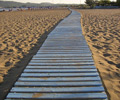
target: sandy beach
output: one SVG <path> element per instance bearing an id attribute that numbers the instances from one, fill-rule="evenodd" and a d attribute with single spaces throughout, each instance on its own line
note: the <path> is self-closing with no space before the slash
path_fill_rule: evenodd
<path id="1" fill-rule="evenodd" d="M 70 14 L 70 11 L 66 9 L 52 9 L 50 10 L 40 10 L 24 11 L 4 12 L 0 12 L 0 99 L 3 99 L 7 94 L 7 93 L 25 67 L 29 62 L 32 57 L 37 51 L 40 47 L 49 33 L 57 24 L 59 22 L 63 19 Z M 93 58 L 95 62 L 95 65 L 99 72 L 102 79 L 105 90 L 110 100 L 120 100 L 120 46 L 120 9 L 112 9 L 108 10 L 102 9 L 104 10 L 75 10 L 82 14 L 81 22 L 83 33 L 85 37 L 93 55 Z"/>
<path id="2" fill-rule="evenodd" d="M 102 79 L 107 93 L 110 100 L 120 100 L 120 9 L 110 9 L 106 10 L 105 9 L 101 10 L 76 10 L 82 14 L 81 25 L 82 23 L 83 34 L 85 37 L 93 55 L 93 58 L 95 62 L 95 64 L 99 72 Z"/>
<path id="3" fill-rule="evenodd" d="M 70 14 L 70 11 L 66 9 L 56 9 L 52 10 L 42 10 L 24 11 L 4 12 L 0 12 L 0 83 L 3 82 L 3 76 L 7 74 L 8 70 L 15 66 L 17 62 L 19 62 L 22 58 L 28 54 L 30 49 L 35 46 L 35 45 L 38 41 L 38 40 L 42 35 L 43 34 L 51 30 L 52 27 L 54 26 L 61 20 L 69 14 Z"/>
<path id="4" fill-rule="evenodd" d="M 4 100 L 4 99 L 11 88 L 16 81 L 19 77 L 24 69 L 32 58 L 37 52 L 42 45 L 42 44 L 45 40 L 46 39 L 48 34 L 53 30 L 60 21 L 70 14 L 70 12 L 68 9 L 64 8 L 60 8 L 58 9 L 34 10 L 22 11 L 4 12 L 0 12 L 0 100 Z"/>

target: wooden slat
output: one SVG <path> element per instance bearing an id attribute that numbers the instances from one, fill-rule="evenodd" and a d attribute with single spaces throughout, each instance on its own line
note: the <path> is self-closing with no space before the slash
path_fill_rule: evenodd
<path id="1" fill-rule="evenodd" d="M 70 42 L 80 42 L 84 43 L 86 41 L 83 39 L 70 39 L 72 40 L 68 39 L 61 39 L 63 40 L 59 39 L 47 39 L 46 42 L 51 42 L 55 41 L 56 42 L 60 41 L 72 43 Z"/>
<path id="2" fill-rule="evenodd" d="M 47 56 L 45 57 L 52 56 L 64 56 L 62 57 L 67 56 L 79 56 L 77 57 L 82 56 L 91 56 L 91 54 L 38 54 L 35 56 Z"/>
<path id="3" fill-rule="evenodd" d="M 90 70 L 86 69 L 25 69 L 24 72 L 38 73 L 80 73 L 78 74 L 84 73 L 88 73 L 97 72 L 97 70 L 95 69 L 88 69 Z"/>
<path id="4" fill-rule="evenodd" d="M 88 82 L 17 82 L 16 81 L 15 86 L 19 87 L 17 86 L 21 87 L 22 86 L 32 87 L 30 86 L 36 87 L 34 86 L 39 87 L 75 87 L 88 86 L 102 86 L 102 83 L 99 81 L 95 81 L 91 82 L 87 81 Z"/>
<path id="5" fill-rule="evenodd" d="M 3 99 L 6 100 L 40 100 L 38 99 L 33 99 L 35 98 L 31 99 L 20 99 L 16 98 L 18 99 Z M 79 99 L 81 100 L 108 100 L 107 97 L 106 99 Z M 80 98 L 77 98 L 73 99 L 69 99 L 70 100 L 80 100 L 78 99 Z M 39 99 L 42 100 L 54 100 L 52 99 Z M 56 100 L 60 100 L 62 99 L 58 99 Z M 68 100 L 68 99 L 64 99 L 64 100 Z"/>
<path id="6" fill-rule="evenodd" d="M 67 39 L 74 38 L 72 37 L 76 38 L 77 37 L 82 38 L 84 37 L 79 34 L 74 34 L 76 35 L 70 34 L 69 35 L 71 36 L 69 36 L 65 34 L 61 34 L 63 33 L 59 34 L 54 34 L 48 35 L 48 38 L 52 38 L 54 35 L 54 39 L 56 39 L 57 38 L 58 40 L 58 36 L 60 40 L 62 38 L 66 40 Z M 62 42 L 61 40 L 60 44 L 63 44 L 64 42 L 65 41 Z M 84 43 L 86 41 L 81 41 Z M 45 43 L 46 43 L 46 42 L 45 41 Z M 48 41 L 48 43 L 49 43 L 49 42 Z M 73 41 L 73 43 L 74 43 L 74 42 Z M 66 44 L 67 44 L 67 43 L 66 42 Z M 69 45 L 70 45 L 70 44 L 69 43 Z M 87 44 L 86 43 L 86 45 L 87 45 Z"/>
<path id="7" fill-rule="evenodd" d="M 59 52 L 55 51 L 57 52 L 39 52 L 35 54 L 91 54 L 91 52 L 84 51 L 82 52 Z"/>
<path id="8" fill-rule="evenodd" d="M 35 93 L 33 92 L 38 93 L 36 92 L 41 93 L 78 93 L 93 92 L 103 92 L 104 90 L 104 88 L 100 86 L 98 87 L 28 87 L 30 88 L 26 87 L 13 87 L 11 91 L 12 92 L 17 92 L 28 93 L 32 93 L 30 92 Z"/>
<path id="9" fill-rule="evenodd" d="M 28 82 L 26 81 L 39 82 L 72 82 L 70 81 L 74 82 L 79 81 L 77 82 L 84 81 L 100 81 L 100 79 L 97 75 L 97 77 L 37 77 L 39 78 L 35 77 L 31 77 L 29 78 L 30 77 L 25 77 L 23 76 L 19 78 L 19 81 L 24 81 Z"/>
<path id="10" fill-rule="evenodd" d="M 94 66 L 30 66 L 30 65 L 25 68 L 27 69 L 96 69 L 96 67 Z"/>
<path id="11" fill-rule="evenodd" d="M 39 78 L 35 77 L 25 77 L 23 76 L 19 78 L 19 81 L 26 81 L 39 82 L 75 82 L 79 81 L 77 82 L 86 81 L 100 81 L 100 77 L 99 76 L 95 77 L 37 77 Z"/>
<path id="12" fill-rule="evenodd" d="M 48 54 L 49 53 L 59 53 L 57 54 L 64 53 L 62 54 L 67 53 L 65 54 L 69 53 L 67 54 L 71 53 L 69 54 L 76 54 L 87 53 L 91 53 L 92 52 L 83 50 L 79 51 L 74 51 L 70 50 L 72 51 L 68 50 L 55 50 L 57 51 L 51 50 L 46 51 L 48 50 L 44 51 L 40 51 L 36 52 L 41 54 L 42 52 L 43 54 L 46 53 Z"/>
<path id="13" fill-rule="evenodd" d="M 73 47 L 69 48 L 53 48 L 55 47 L 51 48 L 45 47 L 47 48 L 44 47 L 43 49 L 42 47 L 39 49 L 43 50 L 47 50 L 45 49 L 50 50 L 90 50 L 87 48 L 71 48 Z"/>
<path id="14" fill-rule="evenodd" d="M 52 47 L 52 48 L 71 48 L 72 47 L 72 48 L 88 48 L 88 45 L 87 44 L 85 44 L 85 42 L 81 42 L 79 41 L 79 42 L 73 42 L 73 40 L 71 42 L 69 41 L 69 43 L 67 42 L 67 43 L 64 43 L 64 42 L 66 42 L 66 39 L 65 40 L 63 40 L 63 43 L 60 44 L 60 43 L 58 39 L 57 41 L 54 41 L 54 43 L 50 43 L 49 41 L 47 41 L 48 43 L 46 43 L 42 45 L 42 48 L 51 48 Z M 54 43 L 56 43 L 55 45 Z M 73 43 L 74 45 L 72 45 Z M 70 43 L 71 43 L 71 44 Z M 51 47 L 50 46 L 51 46 Z"/>
<path id="15" fill-rule="evenodd" d="M 44 47 L 51 47 L 49 46 L 57 47 L 61 46 L 65 47 L 63 46 L 70 47 L 87 47 L 89 46 L 85 43 L 77 42 L 78 43 L 72 42 L 70 43 L 72 44 L 68 43 L 60 42 L 56 42 L 56 44 L 48 42 L 47 44 L 46 42 L 41 46 Z"/>
<path id="16" fill-rule="evenodd" d="M 47 60 L 32 60 L 29 62 L 34 63 L 38 62 L 37 63 L 43 62 L 48 63 L 52 63 L 56 62 L 61 63 L 69 63 L 69 62 L 73 63 L 78 62 L 76 63 L 83 62 L 93 62 L 93 60 L 92 59 L 88 59 L 84 60 L 85 59 L 77 60 L 63 60 L 65 59 L 61 60 L 56 60 L 58 59 L 54 60 L 48 59 L 49 60 L 45 59 Z"/>
<path id="17" fill-rule="evenodd" d="M 37 52 L 37 54 L 91 54 L 91 52 L 85 51 L 81 52 Z"/>
<path id="18" fill-rule="evenodd" d="M 53 47 L 58 47 L 59 45 L 60 47 L 87 47 L 88 48 L 88 46 L 84 40 L 81 40 L 79 39 L 78 41 L 73 41 L 77 39 L 69 39 L 72 38 L 74 36 L 68 37 L 68 38 L 63 38 L 60 36 L 61 38 L 55 38 L 59 40 L 54 40 L 55 41 L 48 40 L 44 42 L 44 44 L 42 45 L 43 47 L 47 47 L 47 46 L 50 47 L 50 46 L 53 46 Z M 63 40 L 61 42 L 58 41 Z M 49 39 L 50 37 L 46 38 Z M 80 41 L 79 40 L 80 40 Z M 56 43 L 56 44 L 55 44 Z"/>
<path id="19" fill-rule="evenodd" d="M 40 50 L 42 49 L 38 50 L 38 52 L 67 52 L 65 53 L 70 52 L 79 52 L 77 53 L 82 52 L 90 52 L 90 50 L 49 50 L 45 49 L 47 50 Z"/>
<path id="20" fill-rule="evenodd" d="M 36 60 L 50 60 L 48 59 L 53 60 L 86 60 L 84 59 L 88 60 L 86 59 L 92 60 L 92 57 L 45 57 L 33 56 L 33 58 L 31 59 Z"/>
<path id="21" fill-rule="evenodd" d="M 17 99 L 22 98 L 20 99 L 26 98 L 31 99 L 32 98 L 37 99 L 35 98 L 44 99 L 72 99 L 70 100 L 76 99 L 74 100 L 79 99 L 106 99 L 107 98 L 105 93 L 65 93 L 67 94 L 63 93 L 9 93 L 7 97 L 8 99 L 12 98 L 15 99 L 19 98 Z"/>
<path id="22" fill-rule="evenodd" d="M 88 65 L 94 65 L 94 62 L 88 62 L 74 63 L 34 63 L 30 62 L 29 65 L 40 66 L 69 66 L 67 65 L 74 66 L 78 66 L 85 65 L 83 66 Z"/>
<path id="23" fill-rule="evenodd" d="M 54 36 L 54 38 L 56 41 L 57 37 L 60 37 L 60 40 L 61 38 L 64 38 L 64 41 L 61 41 L 61 42 L 57 42 L 57 44 L 63 44 L 63 43 L 69 45 L 69 46 L 74 46 L 74 45 L 71 45 L 72 43 L 77 43 L 75 45 L 79 44 L 78 46 L 81 45 L 85 44 L 85 45 L 87 45 L 85 40 L 83 39 L 83 36 L 80 36 L 81 35 L 77 36 L 77 35 L 74 35 L 73 34 L 71 36 L 68 36 L 68 34 L 66 35 L 66 34 L 61 34 L 61 35 L 57 34 L 55 35 L 48 36 L 48 38 L 47 39 L 48 39 Z M 45 44 L 48 43 L 48 44 L 53 44 L 53 41 L 48 42 L 49 40 L 47 40 L 44 42 Z M 78 37 L 82 39 L 75 39 L 75 41 L 73 41 L 74 39 L 73 39 L 73 36 L 74 38 Z M 64 42 L 68 40 L 69 42 Z M 76 40 L 81 42 L 76 42 Z M 71 40 L 72 42 L 70 42 Z M 72 38 L 72 39 L 69 39 Z M 63 37 L 63 36 L 65 36 Z M 65 38 L 64 37 L 65 37 Z M 58 40 L 57 40 L 58 41 Z M 71 43 L 71 44 L 70 43 Z M 81 44 L 82 43 L 82 44 Z"/>
<path id="24" fill-rule="evenodd" d="M 90 49 L 87 47 L 89 46 L 83 43 L 77 42 L 77 44 L 73 45 L 71 45 L 73 43 L 72 41 L 71 44 L 70 43 L 68 44 L 66 43 L 62 44 L 64 43 L 60 44 L 59 42 L 49 43 L 51 42 L 47 43 L 44 43 L 41 48 L 52 48 L 50 47 L 55 48 L 72 48 L 70 47 L 75 48 L 86 48 Z M 55 43 L 57 44 L 54 44 Z"/>
<path id="25" fill-rule="evenodd" d="M 63 39 L 63 41 L 62 42 L 66 42 L 66 43 L 68 42 L 71 43 L 71 42 L 81 42 L 81 43 L 84 43 L 85 41 L 84 38 L 81 37 L 81 39 Z M 59 39 L 48 39 L 45 42 L 51 43 L 50 42 L 57 41 L 58 42 L 58 41 L 61 41 Z M 68 33 L 67 35 L 70 34 Z M 49 41 L 51 41 L 49 42 Z M 72 34 L 72 33 L 71 33 Z"/>
<path id="26" fill-rule="evenodd" d="M 83 77 L 81 76 L 85 77 L 88 76 L 89 77 L 93 76 L 97 76 L 100 74 L 93 72 L 95 73 L 36 73 L 30 72 L 32 73 L 22 73 L 22 75 L 20 76 L 27 77 Z"/>
<path id="27" fill-rule="evenodd" d="M 42 48 L 52 48 L 50 47 L 55 48 L 83 48 L 88 49 L 88 46 L 87 45 L 83 45 L 77 46 L 79 45 L 73 46 L 71 46 L 63 44 L 62 46 L 58 44 L 59 45 L 56 45 L 52 44 L 54 45 L 47 44 L 46 45 L 42 45 L 41 49 Z"/>
<path id="28" fill-rule="evenodd" d="M 67 28 L 62 27 L 58 27 L 54 29 L 54 32 L 58 31 L 62 32 L 60 31 L 73 31 L 77 30 L 78 31 L 82 31 L 79 27 L 75 27 Z"/>

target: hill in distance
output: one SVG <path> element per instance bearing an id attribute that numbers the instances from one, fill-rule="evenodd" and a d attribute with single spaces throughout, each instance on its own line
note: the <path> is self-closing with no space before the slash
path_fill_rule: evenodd
<path id="1" fill-rule="evenodd" d="M 48 6 L 55 6 L 53 5 L 57 6 L 57 5 L 50 3 L 46 2 L 38 4 L 39 3 L 28 3 L 30 2 L 26 3 L 23 3 L 11 1 L 4 1 L 0 0 L 0 8 L 6 8 L 19 7 L 35 7 Z"/>

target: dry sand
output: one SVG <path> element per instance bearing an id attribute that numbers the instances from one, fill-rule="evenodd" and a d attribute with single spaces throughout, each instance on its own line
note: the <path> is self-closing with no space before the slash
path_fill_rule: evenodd
<path id="1" fill-rule="evenodd" d="M 95 61 L 95 64 L 99 72 L 105 86 L 108 96 L 110 100 L 120 100 L 120 9 L 116 9 L 106 10 L 102 9 L 104 10 L 76 10 L 82 14 L 81 24 L 82 22 L 83 33 L 92 52 L 94 61 Z"/>
<path id="2" fill-rule="evenodd" d="M 22 58 L 28 54 L 30 49 L 35 46 L 35 45 L 38 41 L 38 40 L 41 36 L 43 34 L 46 32 L 47 32 L 61 20 L 69 14 L 70 14 L 70 11 L 66 9 L 55 9 L 53 10 L 42 10 L 24 11 L 4 12 L 0 12 L 0 83 L 3 82 L 3 78 L 8 72 L 8 70 L 15 66 L 17 62 L 19 62 Z"/>

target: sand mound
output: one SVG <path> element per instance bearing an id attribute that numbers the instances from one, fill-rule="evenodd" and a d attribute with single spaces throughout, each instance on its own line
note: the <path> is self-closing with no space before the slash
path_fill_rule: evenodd
<path id="1" fill-rule="evenodd" d="M 118 9 L 113 9 L 109 10 L 76 10 L 82 14 L 82 18 L 81 21 L 84 33 L 83 31 L 83 33 L 88 43 L 93 54 L 93 59 L 94 57 L 95 64 L 100 73 L 100 77 L 101 76 L 108 93 L 110 100 L 120 100 L 120 10 Z"/>
<path id="2" fill-rule="evenodd" d="M 8 71 L 11 67 L 15 66 L 15 64 L 21 60 L 24 56 L 28 54 L 30 49 L 36 44 L 41 35 L 48 31 L 57 23 L 62 19 L 67 16 L 70 12 L 69 10 L 65 9 L 54 9 L 52 10 L 42 10 L 24 11 L 4 12 L 1 12 L 0 15 L 0 82 L 4 81 L 3 80 L 3 77 Z"/>

